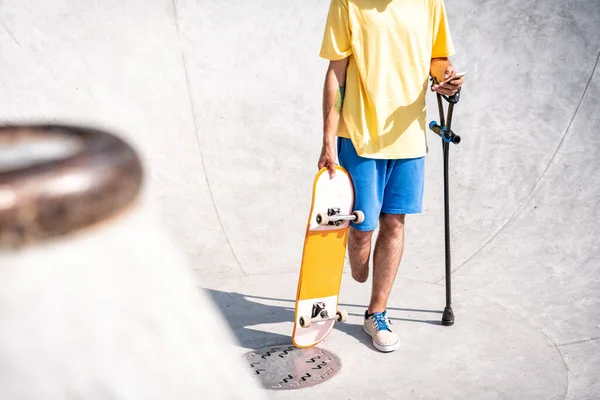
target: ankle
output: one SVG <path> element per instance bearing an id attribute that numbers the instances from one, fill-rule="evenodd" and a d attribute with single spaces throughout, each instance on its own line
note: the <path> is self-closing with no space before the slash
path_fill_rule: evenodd
<path id="1" fill-rule="evenodd" d="M 376 313 L 382 313 L 386 311 L 386 307 L 369 307 L 367 310 L 367 314 L 370 315 L 372 315 Z"/>

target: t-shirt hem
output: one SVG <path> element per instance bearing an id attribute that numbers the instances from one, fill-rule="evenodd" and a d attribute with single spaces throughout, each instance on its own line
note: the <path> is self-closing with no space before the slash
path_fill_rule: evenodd
<path id="1" fill-rule="evenodd" d="M 374 159 L 383 159 L 387 160 L 396 159 L 408 159 L 421 158 L 426 156 L 428 152 L 410 153 L 387 154 L 385 153 L 365 153 L 361 154 L 357 152 L 360 157 Z"/>
<path id="2" fill-rule="evenodd" d="M 407 153 L 390 153 L 382 152 L 370 153 L 362 152 L 362 153 L 355 149 L 359 157 L 374 159 L 405 159 L 420 158 L 426 156 L 428 152 L 427 148 L 423 151 Z M 339 132 L 336 136 L 347 139 L 352 140 L 349 136 Z"/>

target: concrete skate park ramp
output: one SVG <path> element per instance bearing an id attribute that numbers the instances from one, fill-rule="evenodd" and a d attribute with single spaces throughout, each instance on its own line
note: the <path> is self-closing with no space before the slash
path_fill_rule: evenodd
<path id="1" fill-rule="evenodd" d="M 462 398 L 592 399 L 600 396 L 600 235 L 599 214 L 600 170 L 598 126 L 600 122 L 600 3 L 596 0 L 531 2 L 490 0 L 445 2 L 458 55 L 452 59 L 458 70 L 468 71 L 461 100 L 455 109 L 453 127 L 463 141 L 450 149 L 450 182 L 455 326 L 443 327 L 439 323 L 444 303 L 444 258 L 442 168 L 439 138 L 430 133 L 424 214 L 407 218 L 405 255 L 389 305 L 390 316 L 403 345 L 391 355 L 376 352 L 362 331 L 361 318 L 369 299 L 369 283 L 361 285 L 344 275 L 340 303 L 351 314 L 347 324 L 339 324 L 322 347 L 338 355 L 342 366 L 336 377 L 309 389 L 264 392 L 272 398 L 299 398 L 319 392 L 333 398 Z M 329 1 L 148 1 L 132 0 L 85 3 L 0 0 L 0 120 L 12 124 L 34 121 L 85 124 L 116 132 L 142 154 L 148 180 L 144 198 L 160 212 L 162 229 L 174 239 L 201 287 L 207 290 L 235 335 L 237 355 L 269 345 L 291 344 L 295 294 L 311 188 L 321 144 L 321 100 L 326 61 L 317 58 Z M 437 120 L 435 96 L 428 95 L 429 120 Z"/>

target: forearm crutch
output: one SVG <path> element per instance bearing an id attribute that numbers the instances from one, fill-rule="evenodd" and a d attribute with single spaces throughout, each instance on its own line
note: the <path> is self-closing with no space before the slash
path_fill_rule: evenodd
<path id="1" fill-rule="evenodd" d="M 451 257 L 450 234 L 449 207 L 449 187 L 448 182 L 449 178 L 448 169 L 449 151 L 450 143 L 457 145 L 461 140 L 460 136 L 454 133 L 451 128 L 454 105 L 460 100 L 460 88 L 457 93 L 450 97 L 437 93 L 437 102 L 439 111 L 440 123 L 433 121 L 429 124 L 429 128 L 442 139 L 443 159 L 444 189 L 444 208 L 445 230 L 445 272 L 446 294 L 446 305 L 443 314 L 441 323 L 445 326 L 450 326 L 454 324 L 454 316 L 451 304 Z M 442 96 L 449 104 L 447 118 L 447 122 L 444 116 L 444 111 L 442 101 Z M 437 84 L 437 80 L 433 78 L 433 84 Z"/>

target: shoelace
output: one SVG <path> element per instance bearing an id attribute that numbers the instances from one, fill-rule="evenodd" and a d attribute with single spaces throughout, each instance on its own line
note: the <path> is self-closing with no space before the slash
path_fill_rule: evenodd
<path id="1" fill-rule="evenodd" d="M 390 322 L 387 317 L 388 316 L 384 313 L 380 313 L 382 314 L 377 314 L 373 316 L 373 320 L 374 326 L 377 331 L 386 330 L 387 330 L 391 331 L 390 326 Z"/>

